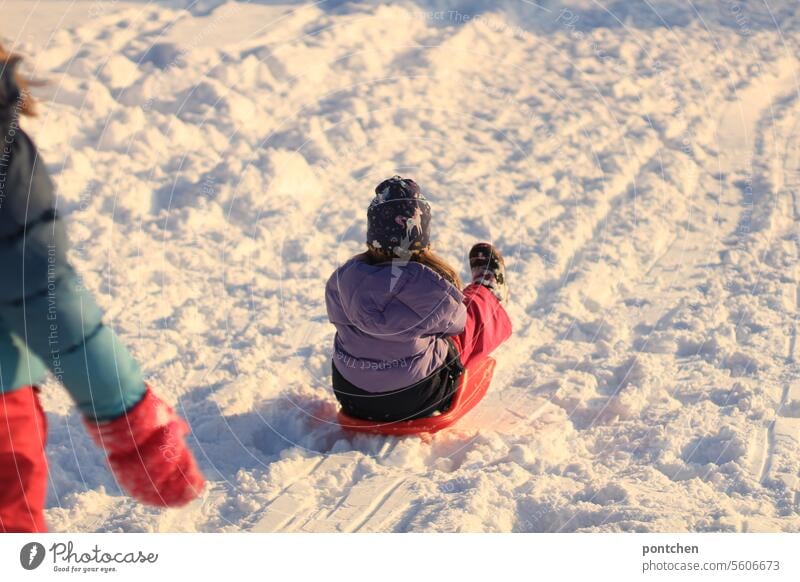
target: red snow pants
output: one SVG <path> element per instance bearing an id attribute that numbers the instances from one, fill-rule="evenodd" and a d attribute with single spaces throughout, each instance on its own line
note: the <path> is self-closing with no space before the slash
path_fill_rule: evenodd
<path id="1" fill-rule="evenodd" d="M 44 516 L 44 508 L 47 489 L 47 463 L 45 455 L 45 447 L 47 431 L 46 418 L 34 388 L 28 386 L 8 393 L 0 393 L 0 533 L 47 532 Z"/>
<path id="2" fill-rule="evenodd" d="M 512 330 L 511 322 L 503 306 L 487 287 L 479 284 L 471 284 L 463 291 L 464 297 L 464 303 L 467 309 L 466 325 L 464 331 L 452 337 L 460 356 L 461 362 L 465 368 L 472 362 L 487 356 L 507 339 L 511 336 Z"/>

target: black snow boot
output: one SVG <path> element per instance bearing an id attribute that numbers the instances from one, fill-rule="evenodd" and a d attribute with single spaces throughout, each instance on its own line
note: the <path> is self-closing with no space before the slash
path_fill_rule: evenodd
<path id="1" fill-rule="evenodd" d="M 469 256 L 470 267 L 472 276 L 472 282 L 487 286 L 501 303 L 507 303 L 509 295 L 509 291 L 506 279 L 505 264 L 502 255 L 489 243 L 483 243 L 475 244 L 470 251 Z"/>

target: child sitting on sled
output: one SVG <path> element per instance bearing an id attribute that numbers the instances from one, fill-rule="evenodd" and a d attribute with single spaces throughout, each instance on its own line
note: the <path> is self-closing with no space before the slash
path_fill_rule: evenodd
<path id="1" fill-rule="evenodd" d="M 511 335 L 511 323 L 504 308 L 508 295 L 504 259 L 488 242 L 475 244 L 469 254 L 472 283 L 463 289 L 456 271 L 430 249 L 431 207 L 414 180 L 394 176 L 378 185 L 368 211 L 367 250 L 349 260 L 335 271 L 326 284 L 326 302 L 329 319 L 336 329 L 332 362 L 332 382 L 335 395 L 347 416 L 374 421 L 389 422 L 422 418 L 446 411 L 457 388 L 459 376 L 470 363 L 488 355 Z"/>
<path id="2" fill-rule="evenodd" d="M 0 288 L 0 532 L 46 532 L 43 512 L 47 488 L 47 464 L 45 456 L 46 419 L 38 399 L 39 385 L 48 369 L 64 384 L 83 416 L 86 427 L 94 442 L 107 453 L 108 461 L 118 483 L 134 498 L 155 506 L 179 506 L 197 497 L 205 482 L 183 438 L 189 432 L 186 423 L 145 384 L 137 365 L 110 329 L 102 325 L 101 314 L 92 296 L 84 289 L 68 260 L 65 227 L 57 212 L 52 184 L 34 143 L 19 126 L 19 116 L 35 113 L 25 80 L 14 72 L 20 59 L 0 48 L 0 272 L 3 278 Z"/>

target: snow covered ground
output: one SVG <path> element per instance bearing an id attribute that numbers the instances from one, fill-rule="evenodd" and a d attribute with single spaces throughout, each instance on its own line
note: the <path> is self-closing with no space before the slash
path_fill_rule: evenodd
<path id="1" fill-rule="evenodd" d="M 54 531 L 800 531 L 800 379 L 798 333 L 800 218 L 800 29 L 795 1 L 645 2 L 459 1 L 278 3 L 55 1 L 4 0 L 1 36 L 49 83 L 41 118 L 29 124 L 59 185 L 60 207 L 70 217 L 74 259 L 114 327 L 132 348 L 152 384 L 189 419 L 193 446 L 212 483 L 203 498 L 183 509 L 157 512 L 123 497 L 59 387 L 48 384 L 44 397 L 50 425 L 51 484 L 47 515 Z M 335 403 L 329 388 L 329 359 L 333 330 L 326 320 L 322 285 L 335 266 L 362 247 L 366 205 L 376 182 L 395 173 L 411 176 L 426 188 L 434 204 L 436 246 L 466 274 L 466 251 L 476 239 L 492 239 L 508 255 L 515 336 L 500 350 L 491 394 L 468 418 L 429 441 L 346 435 L 334 424 Z"/>

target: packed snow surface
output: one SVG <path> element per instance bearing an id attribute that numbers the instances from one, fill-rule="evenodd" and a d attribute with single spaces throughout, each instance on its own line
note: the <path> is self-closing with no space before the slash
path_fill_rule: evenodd
<path id="1" fill-rule="evenodd" d="M 123 496 L 60 386 L 45 385 L 51 479 L 47 518 L 56 531 L 800 531 L 800 377 L 797 332 L 800 184 L 799 29 L 795 2 L 626 2 L 432 1 L 413 3 L 31 2 L 3 1 L 3 42 L 28 56 L 29 71 L 47 80 L 40 119 L 27 122 L 59 187 L 59 209 L 69 217 L 74 261 L 155 388 L 191 422 L 191 445 L 211 483 L 201 499 L 182 509 L 162 511 L 144 507 Z M 497 352 L 498 367 L 488 398 L 456 427 L 425 440 L 345 434 L 336 424 L 329 370 L 333 328 L 327 321 L 322 288 L 332 269 L 363 247 L 366 207 L 375 183 L 397 172 L 415 178 L 433 202 L 436 248 L 466 275 L 466 254 L 473 241 L 492 240 L 508 257 L 514 337 Z"/>

